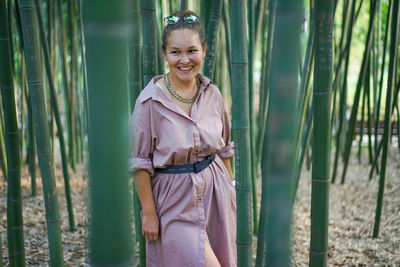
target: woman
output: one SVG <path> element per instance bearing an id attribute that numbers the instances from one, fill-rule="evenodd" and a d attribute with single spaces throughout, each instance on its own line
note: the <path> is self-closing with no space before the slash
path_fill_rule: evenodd
<path id="1" fill-rule="evenodd" d="M 143 90 L 136 101 L 131 123 L 133 146 L 131 158 L 131 168 L 134 173 L 134 181 L 142 207 L 142 233 L 146 239 L 146 266 L 236 266 L 236 204 L 230 160 L 233 155 L 233 144 L 230 140 L 229 122 L 221 94 L 216 86 L 206 77 L 199 73 L 205 56 L 206 48 L 204 33 L 200 25 L 198 17 L 193 11 L 178 11 L 164 19 L 167 23 L 162 36 L 162 54 L 169 67 L 169 73 L 154 77 Z"/>

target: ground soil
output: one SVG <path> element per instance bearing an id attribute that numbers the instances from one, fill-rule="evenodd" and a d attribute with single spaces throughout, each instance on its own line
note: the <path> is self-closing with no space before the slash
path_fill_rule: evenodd
<path id="1" fill-rule="evenodd" d="M 374 220 L 378 185 L 378 176 L 374 177 L 373 181 L 368 181 L 369 166 L 365 157 L 360 164 L 355 157 L 352 157 L 344 185 L 337 183 L 330 186 L 330 212 L 328 266 L 400 266 L 400 154 L 396 147 L 392 152 L 387 172 L 381 224 L 379 238 L 371 238 Z M 77 230 L 73 233 L 69 230 L 61 168 L 57 163 L 56 170 L 58 195 L 62 220 L 62 233 L 64 252 L 64 258 L 66 266 L 89 266 L 88 261 L 87 230 L 88 226 L 87 211 L 88 182 L 87 173 L 84 165 L 79 166 L 76 174 L 72 174 L 71 183 L 76 225 Z M 32 197 L 30 191 L 30 178 L 25 168 L 22 172 L 22 191 L 26 258 L 27 266 L 48 266 L 49 259 L 43 198 L 39 172 L 38 176 L 38 196 Z M 311 181 L 311 173 L 305 168 L 301 177 L 293 215 L 293 266 L 307 266 L 309 257 Z M 6 228 L 6 185 L 2 176 L 0 178 L 0 233 L 4 263 L 8 267 L 8 258 Z"/>

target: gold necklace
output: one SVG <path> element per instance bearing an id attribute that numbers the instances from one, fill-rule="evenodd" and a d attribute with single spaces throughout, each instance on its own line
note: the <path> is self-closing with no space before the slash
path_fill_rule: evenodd
<path id="1" fill-rule="evenodd" d="M 195 76 L 197 87 L 196 95 L 191 98 L 186 98 L 178 94 L 173 88 L 170 83 L 169 78 L 169 73 L 163 75 L 164 81 L 167 88 L 170 93 L 177 99 L 182 102 L 187 103 L 193 103 L 196 99 L 199 92 L 200 82 L 200 81 L 197 76 Z"/>

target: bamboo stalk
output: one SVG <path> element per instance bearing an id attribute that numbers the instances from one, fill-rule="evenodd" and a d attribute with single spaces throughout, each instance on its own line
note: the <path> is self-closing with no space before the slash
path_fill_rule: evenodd
<path id="1" fill-rule="evenodd" d="M 77 122 L 78 118 L 77 113 L 78 106 L 77 105 L 77 93 L 78 89 L 77 78 L 77 71 L 78 67 L 77 56 L 76 32 L 75 15 L 75 11 L 74 4 L 73 0 L 68 0 L 67 3 L 68 23 L 69 43 L 69 51 L 70 59 L 69 63 L 70 79 L 69 97 L 68 100 L 69 110 L 68 108 L 70 122 L 68 130 L 70 131 L 69 148 L 69 160 L 73 171 L 76 172 L 76 167 L 78 151 L 78 147 Z"/>
<path id="2" fill-rule="evenodd" d="M 188 1 L 186 0 L 180 0 L 180 4 L 179 9 L 182 10 L 187 10 L 188 8 Z"/>
<path id="3" fill-rule="evenodd" d="M 223 0 L 212 0 L 212 2 L 207 25 L 208 25 L 206 33 L 207 50 L 204 62 L 204 75 L 213 80 L 215 64 L 215 59 L 217 43 L 218 32 L 220 21 Z"/>
<path id="4" fill-rule="evenodd" d="M 71 107 L 69 103 L 70 103 L 70 91 L 72 90 L 71 86 L 68 60 L 67 59 L 68 55 L 67 46 L 67 37 L 65 24 L 62 11 L 63 7 L 62 4 L 62 0 L 57 0 L 57 12 L 59 35 L 59 46 L 61 66 L 62 79 L 64 102 L 64 109 L 65 109 L 64 113 L 66 118 L 65 120 L 65 124 L 67 136 L 68 148 L 68 155 L 70 159 L 72 157 L 71 152 L 72 154 L 71 148 L 70 150 L 72 139 L 71 132 L 70 128 L 71 128 L 71 118 L 70 111 Z M 69 161 L 71 168 L 73 167 L 72 161 Z"/>
<path id="5" fill-rule="evenodd" d="M 347 78 L 350 58 L 350 54 L 352 37 L 352 31 L 354 23 L 355 11 L 355 7 L 356 1 L 352 0 L 348 2 L 349 10 L 346 15 L 350 17 L 349 26 L 343 29 L 348 29 L 345 31 L 346 37 L 346 44 L 344 50 L 342 54 L 345 58 L 343 79 L 342 82 L 343 82 L 341 87 L 339 87 L 340 92 L 339 101 L 339 112 L 338 110 L 339 118 L 339 122 L 338 129 L 336 133 L 336 147 L 334 163 L 331 179 L 331 183 L 335 183 L 339 160 L 339 156 L 341 151 L 342 136 L 344 136 L 344 130 L 343 130 L 346 118 L 346 109 L 347 87 Z M 335 78 L 333 82 L 333 88 L 335 91 L 339 82 L 339 67 L 341 63 L 338 63 L 335 73 Z M 341 34 L 344 35 L 344 33 Z"/>
<path id="6" fill-rule="evenodd" d="M 258 148 L 256 153 L 257 157 L 257 163 L 261 162 L 261 158 L 263 146 L 267 115 L 269 94 L 270 80 L 271 56 L 272 47 L 274 35 L 275 19 L 276 6 L 277 0 L 271 0 L 269 3 L 268 26 L 268 36 L 266 48 L 265 63 L 263 69 L 264 69 L 263 74 L 262 85 L 265 85 L 260 87 L 263 92 L 260 98 L 259 106 L 260 106 L 258 127 L 257 140 Z"/>
<path id="7" fill-rule="evenodd" d="M 39 24 L 41 44 L 45 59 L 45 67 L 47 75 L 49 85 L 50 89 L 50 95 L 52 107 L 56 123 L 58 134 L 60 146 L 60 150 L 62 163 L 62 167 L 64 180 L 65 194 L 68 212 L 69 226 L 71 231 L 76 231 L 75 227 L 73 207 L 72 202 L 71 196 L 70 181 L 68 169 L 68 165 L 65 141 L 64 140 L 64 133 L 61 120 L 58 106 L 58 102 L 56 92 L 55 83 L 53 79 L 54 77 L 51 66 L 51 59 L 47 42 L 45 36 L 39 0 L 35 0 L 36 9 L 36 13 L 38 20 Z"/>
<path id="8" fill-rule="evenodd" d="M 131 1 L 125 0 L 114 1 L 111 6 L 108 0 L 86 0 L 84 6 L 87 52 L 87 64 L 89 103 L 89 136 L 90 200 L 91 205 L 90 216 L 91 220 L 90 233 L 90 261 L 92 266 L 133 266 L 131 249 L 132 245 L 130 206 L 128 178 L 128 123 L 129 119 L 128 76 L 128 43 L 132 30 L 129 18 L 131 10 Z"/>
<path id="9" fill-rule="evenodd" d="M 388 81 L 386 97 L 385 117 L 384 126 L 384 131 L 382 139 L 383 146 L 382 150 L 381 167 L 380 177 L 375 218 L 373 232 L 373 236 L 374 238 L 378 237 L 379 232 L 380 222 L 382 211 L 382 204 L 383 200 L 385 183 L 387 159 L 389 154 L 389 149 L 391 126 L 392 104 L 393 91 L 395 84 L 396 80 L 395 76 L 397 72 L 396 68 L 398 53 L 398 35 L 399 27 L 400 7 L 399 0 L 394 0 L 393 9 L 393 13 L 391 27 L 390 54 L 388 73 Z"/>
<path id="10" fill-rule="evenodd" d="M 145 86 L 157 73 L 158 62 L 157 47 L 157 31 L 156 24 L 157 26 L 156 13 L 156 6 L 155 0 L 141 0 L 141 6 L 140 6 L 142 21 L 146 21 L 146 23 L 142 23 L 143 43 L 143 70 L 143 85 Z"/>
<path id="11" fill-rule="evenodd" d="M 271 63 L 270 89 L 269 94 L 267 117 L 267 124 L 265 132 L 261 166 L 262 171 L 263 191 L 266 195 L 266 205 L 262 205 L 260 212 L 266 214 L 266 230 L 263 236 L 259 235 L 258 242 L 265 240 L 267 245 L 266 254 L 266 266 L 290 266 L 290 245 L 291 201 L 292 185 L 296 170 L 296 133 L 298 114 L 298 106 L 296 102 L 299 91 L 299 70 L 298 66 L 300 59 L 300 37 L 301 27 L 304 15 L 304 1 L 277 1 L 276 4 Z M 259 231 L 261 232 L 261 222 Z"/>
<path id="12" fill-rule="evenodd" d="M 49 133 L 44 98 L 44 91 L 42 77 L 42 67 L 40 57 L 40 52 L 37 20 L 34 9 L 35 7 L 33 0 L 22 0 L 20 3 L 20 8 L 23 31 L 26 63 L 28 82 L 32 104 L 37 150 L 40 168 L 42 176 L 42 180 L 46 213 L 46 218 L 50 256 L 50 262 L 52 266 L 59 266 L 63 265 L 63 252 L 61 239 L 60 220 L 55 179 L 49 138 Z"/>
<path id="13" fill-rule="evenodd" d="M 2 62 L 0 72 L 0 84 L 4 117 L 4 137 L 6 146 L 7 166 L 7 193 L 7 212 L 10 217 L 8 219 L 10 230 L 12 237 L 12 255 L 10 255 L 15 266 L 25 266 L 24 234 L 23 229 L 22 204 L 21 193 L 21 163 L 20 144 L 17 117 L 14 84 L 12 75 L 10 42 L 9 38 L 8 25 L 5 1 L 0 1 L 0 62 Z"/>
<path id="14" fill-rule="evenodd" d="M 131 18 L 133 27 L 132 28 L 132 37 L 130 41 L 129 50 L 129 74 L 130 112 L 133 112 L 134 105 L 137 98 L 140 92 L 143 87 L 142 80 L 142 33 L 141 31 L 142 25 L 140 9 L 140 0 L 132 1 L 132 11 Z M 142 235 L 142 227 L 140 213 L 141 209 L 140 202 L 138 197 L 134 185 L 133 188 L 133 205 L 135 228 L 135 237 L 136 243 L 142 244 L 142 249 L 145 241 Z M 141 251 L 143 255 L 139 258 L 139 266 L 145 266 L 145 254 L 143 254 L 143 248 Z"/>
<path id="15" fill-rule="evenodd" d="M 244 1 L 236 0 L 232 0 L 230 8 L 230 15 L 232 58 L 231 62 L 232 68 L 232 106 L 237 108 L 232 109 L 232 133 L 235 144 L 235 166 L 237 209 L 237 248 L 238 266 L 251 266 L 252 252 L 252 228 L 251 191 L 250 144 L 248 85 L 248 68 L 247 39 L 242 37 L 247 36 L 246 29 L 246 20 L 245 5 Z"/>
<path id="16" fill-rule="evenodd" d="M 357 83 L 350 119 L 345 148 L 344 159 L 344 165 L 342 173 L 341 184 L 344 184 L 348 165 L 350 156 L 350 152 L 353 139 L 355 131 L 355 124 L 358 112 L 359 101 L 362 87 L 365 79 L 367 63 L 369 59 L 372 43 L 372 37 L 373 29 L 375 25 L 374 23 L 376 14 L 378 0 L 373 0 L 371 7 L 370 21 L 369 25 L 364 53 L 361 66 L 359 77 Z"/>
<path id="17" fill-rule="evenodd" d="M 378 132 L 380 117 L 380 111 L 382 95 L 383 85 L 384 76 L 386 64 L 385 64 L 387 44 L 389 35 L 390 22 L 392 18 L 393 8 L 393 0 L 389 0 L 389 9 L 388 11 L 386 25 L 385 30 L 385 34 L 383 48 L 383 52 L 381 64 L 381 70 L 378 89 L 378 93 L 377 100 L 374 104 L 375 114 L 374 118 L 375 118 L 374 140 L 375 152 L 375 158 L 379 157 L 378 156 Z M 377 171 L 378 173 L 378 168 Z"/>
<path id="18" fill-rule="evenodd" d="M 249 73 L 248 77 L 249 85 L 249 113 L 250 135 L 250 158 L 252 189 L 252 197 L 253 219 L 253 233 L 257 235 L 258 229 L 258 222 L 257 199 L 257 174 L 255 146 L 254 138 L 255 126 L 253 122 L 254 120 L 254 110 L 253 106 L 254 92 L 253 69 L 254 65 L 255 43 L 255 22 L 254 13 L 255 15 L 254 6 L 255 4 L 253 0 L 247 1 L 248 13 L 248 27 L 249 31 L 248 46 L 249 46 L 248 53 L 248 63 L 249 61 L 248 69 Z"/>
<path id="19" fill-rule="evenodd" d="M 334 5 L 333 0 L 315 1 L 315 44 L 314 74 L 313 107 L 314 107 L 313 138 L 312 155 L 313 153 L 312 174 L 311 217 L 310 266 L 327 266 L 328 238 L 329 210 L 329 196 L 330 168 L 331 110 L 332 81 L 333 67 L 333 41 Z"/>
<path id="20" fill-rule="evenodd" d="M 4 180 L 7 181 L 7 166 L 5 145 L 4 138 L 3 119 L 3 115 L 2 108 L 0 108 L 0 164 L 2 171 Z"/>
<path id="21" fill-rule="evenodd" d="M 28 151 L 28 165 L 29 171 L 31 178 L 31 195 L 36 197 L 37 193 L 36 172 L 36 147 L 35 138 L 32 108 L 30 96 L 26 96 L 27 107 L 28 117 L 28 144 L 29 142 Z M 28 92 L 25 94 L 28 95 Z"/>

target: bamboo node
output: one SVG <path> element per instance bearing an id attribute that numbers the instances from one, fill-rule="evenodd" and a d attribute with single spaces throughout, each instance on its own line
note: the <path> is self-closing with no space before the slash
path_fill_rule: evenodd
<path id="1" fill-rule="evenodd" d="M 324 183 L 329 183 L 330 182 L 330 178 L 326 179 L 322 179 L 314 178 L 312 180 L 313 182 Z"/>
<path id="2" fill-rule="evenodd" d="M 310 250 L 310 253 L 316 255 L 323 255 L 327 254 L 328 251 L 327 250 L 321 251 Z"/>

